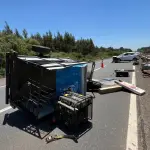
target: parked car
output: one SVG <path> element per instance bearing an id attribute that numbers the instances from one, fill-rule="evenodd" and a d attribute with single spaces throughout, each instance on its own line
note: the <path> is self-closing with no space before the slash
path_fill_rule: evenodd
<path id="1" fill-rule="evenodd" d="M 118 56 L 113 56 L 113 62 L 127 61 L 135 61 L 139 59 L 139 53 L 135 52 L 128 52 L 124 53 Z"/>

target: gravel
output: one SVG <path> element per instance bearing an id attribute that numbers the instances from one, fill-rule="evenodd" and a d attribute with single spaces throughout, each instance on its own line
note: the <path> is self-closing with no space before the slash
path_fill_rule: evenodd
<path id="1" fill-rule="evenodd" d="M 138 66 L 136 66 L 136 85 L 141 88 L 145 90 L 146 90 L 146 94 L 142 96 L 137 96 L 137 101 L 138 117 L 138 138 L 139 150 L 149 150 L 150 148 L 150 76 L 144 78 L 140 69 L 140 65 Z"/>

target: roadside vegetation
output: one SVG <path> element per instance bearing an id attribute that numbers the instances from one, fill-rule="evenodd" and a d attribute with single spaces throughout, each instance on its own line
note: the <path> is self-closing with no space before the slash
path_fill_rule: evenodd
<path id="1" fill-rule="evenodd" d="M 40 45 L 45 46 L 51 48 L 52 52 L 52 57 L 69 57 L 73 59 L 88 61 L 99 59 L 112 57 L 114 55 L 118 55 L 124 52 L 131 51 L 133 51 L 130 49 L 121 47 L 117 49 L 110 47 L 106 48 L 102 47 L 99 47 L 95 45 L 92 39 L 82 39 L 84 38 L 79 39 L 75 39 L 75 37 L 70 33 L 66 32 L 62 35 L 59 31 L 54 35 L 49 31 L 42 35 L 38 32 L 34 34 L 29 35 L 26 29 L 23 29 L 22 33 L 21 33 L 16 29 L 11 29 L 11 28 L 6 21 L 5 24 L 4 28 L 0 32 L 0 76 L 4 76 L 5 74 L 5 53 L 13 49 L 19 53 L 17 54 L 28 55 L 35 55 L 35 54 L 31 49 L 32 45 Z"/>
<path id="2" fill-rule="evenodd" d="M 149 53 L 150 55 L 150 47 L 142 47 L 137 50 L 139 52 L 145 53 Z"/>

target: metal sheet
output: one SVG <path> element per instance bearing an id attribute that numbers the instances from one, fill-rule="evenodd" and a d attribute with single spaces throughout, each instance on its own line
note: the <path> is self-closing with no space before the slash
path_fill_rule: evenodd
<path id="1" fill-rule="evenodd" d="M 18 58 L 24 60 L 29 61 L 41 61 L 42 59 L 34 57 L 20 57 Z"/>
<path id="2" fill-rule="evenodd" d="M 55 70 L 60 69 L 64 69 L 66 67 L 51 67 L 46 69 L 51 70 Z"/>
<path id="3" fill-rule="evenodd" d="M 47 67 L 51 67 L 58 66 L 62 66 L 60 64 L 56 63 L 51 63 L 47 64 L 44 64 L 40 66 Z"/>

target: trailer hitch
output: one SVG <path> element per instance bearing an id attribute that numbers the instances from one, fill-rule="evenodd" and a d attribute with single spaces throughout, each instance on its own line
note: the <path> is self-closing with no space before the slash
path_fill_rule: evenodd
<path id="1" fill-rule="evenodd" d="M 95 62 L 92 62 L 92 65 L 91 72 L 90 72 L 88 77 L 87 78 L 87 91 L 92 91 L 90 90 L 94 91 L 92 90 L 99 90 L 97 89 L 101 88 L 102 85 L 99 80 L 95 79 L 93 79 L 93 77 L 95 66 Z"/>

